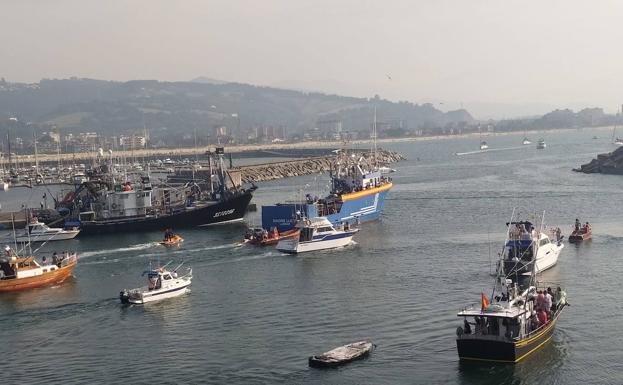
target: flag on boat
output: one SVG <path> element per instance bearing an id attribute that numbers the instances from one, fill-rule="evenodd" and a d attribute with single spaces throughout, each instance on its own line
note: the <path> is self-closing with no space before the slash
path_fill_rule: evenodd
<path id="1" fill-rule="evenodd" d="M 487 297 L 483 291 L 481 294 L 481 311 L 484 311 L 489 305 L 489 301 Z"/>

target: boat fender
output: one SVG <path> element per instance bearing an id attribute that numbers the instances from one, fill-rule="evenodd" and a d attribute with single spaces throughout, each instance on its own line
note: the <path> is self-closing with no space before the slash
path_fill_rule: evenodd
<path id="1" fill-rule="evenodd" d="M 464 334 L 464 332 L 463 328 L 459 326 L 459 328 L 458 326 L 456 330 L 456 334 L 459 338 L 460 337 Z"/>

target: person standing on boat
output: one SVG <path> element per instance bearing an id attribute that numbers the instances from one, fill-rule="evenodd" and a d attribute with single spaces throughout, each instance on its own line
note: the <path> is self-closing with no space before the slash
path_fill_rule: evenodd
<path id="1" fill-rule="evenodd" d="M 553 299 L 551 293 L 550 295 L 551 289 L 552 288 L 548 288 L 548 291 L 545 291 L 544 294 L 544 309 L 548 315 L 548 318 L 552 318 L 551 317 L 550 315 L 552 306 Z"/>
<path id="2" fill-rule="evenodd" d="M 576 218 L 575 223 L 575 231 L 579 231 L 581 226 L 581 223 L 578 218 Z"/>

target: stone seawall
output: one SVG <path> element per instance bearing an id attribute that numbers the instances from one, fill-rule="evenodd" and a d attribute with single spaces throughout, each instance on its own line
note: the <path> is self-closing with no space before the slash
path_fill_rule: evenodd
<path id="1" fill-rule="evenodd" d="M 313 174 L 323 172 L 328 172 L 335 160 L 335 156 L 326 156 L 324 157 L 316 157 L 261 164 L 236 167 L 235 169 L 240 171 L 242 182 L 247 183 L 266 181 L 290 177 Z M 395 163 L 406 158 L 399 153 L 380 149 L 377 153 L 377 159 L 379 163 L 384 164 Z M 373 156 L 370 152 L 358 153 L 354 157 L 362 157 L 371 160 Z"/>

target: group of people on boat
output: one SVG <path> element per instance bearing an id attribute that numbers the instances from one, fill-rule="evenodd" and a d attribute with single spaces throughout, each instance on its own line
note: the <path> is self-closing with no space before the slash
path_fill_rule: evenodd
<path id="1" fill-rule="evenodd" d="M 576 218 L 574 227 L 574 231 L 577 233 L 587 233 L 591 232 L 591 225 L 587 221 L 583 226 L 580 221 Z"/>
<path id="2" fill-rule="evenodd" d="M 509 232 L 509 238 L 512 240 L 532 240 L 532 233 L 534 229 L 532 225 L 528 224 L 528 228 L 525 223 L 517 223 Z"/>
<path id="3" fill-rule="evenodd" d="M 67 251 L 62 251 L 64 252 L 60 255 L 55 251 L 54 250 L 52 257 L 52 264 L 57 266 L 60 267 L 62 266 L 62 262 L 70 258 L 70 253 Z M 42 258 L 42 263 L 43 265 L 47 265 L 48 263 L 47 259 L 44 255 Z"/>
<path id="4" fill-rule="evenodd" d="M 545 290 L 538 290 L 536 294 L 532 299 L 535 301 L 532 322 L 532 326 L 533 330 L 548 323 L 552 318 L 561 302 L 564 295 L 562 290 L 559 286 L 554 294 L 550 286 Z"/>

